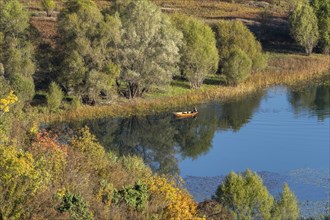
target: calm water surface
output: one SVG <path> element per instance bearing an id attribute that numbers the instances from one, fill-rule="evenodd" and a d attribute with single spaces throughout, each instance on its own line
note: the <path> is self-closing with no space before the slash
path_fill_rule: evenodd
<path id="1" fill-rule="evenodd" d="M 227 103 L 210 103 L 197 106 L 199 113 L 198 117 L 176 120 L 170 112 L 152 116 L 111 119 L 107 118 L 71 124 L 56 125 L 68 134 L 67 129 L 74 129 L 87 124 L 105 148 L 115 151 L 120 155 L 135 154 L 141 156 L 144 160 L 155 172 L 181 175 L 186 181 L 187 188 L 198 201 L 210 198 L 225 175 L 231 171 L 240 172 L 244 171 L 248 168 L 258 172 L 262 176 L 267 187 L 276 197 L 282 188 L 284 181 L 288 183 L 301 202 L 301 216 L 312 216 L 329 212 L 330 178 L 329 179 L 330 167 L 329 137 L 330 129 L 330 87 L 313 85 L 297 90 L 281 87 L 276 87 L 253 94 L 240 100 Z M 172 109 L 176 111 L 182 109 Z"/>
<path id="2" fill-rule="evenodd" d="M 310 109 L 305 109 L 300 100 L 294 100 L 295 107 L 292 104 L 292 96 L 288 96 L 288 91 L 282 87 L 277 87 L 269 90 L 263 95 L 259 105 L 252 109 L 246 109 L 253 113 L 247 118 L 245 123 L 240 125 L 239 130 L 227 129 L 229 130 L 221 129 L 216 130 L 212 141 L 212 146 L 206 155 L 202 155 L 195 159 L 187 158 L 183 160 L 180 164 L 181 175 L 208 176 L 224 175 L 231 171 L 243 171 L 247 168 L 257 171 L 268 171 L 272 172 L 285 173 L 295 169 L 310 168 L 320 170 L 329 171 L 329 108 L 318 111 L 313 111 Z M 205 106 L 206 113 L 209 106 Z M 233 109 L 237 103 L 233 103 Z M 201 114 L 204 114 L 203 108 Z"/>

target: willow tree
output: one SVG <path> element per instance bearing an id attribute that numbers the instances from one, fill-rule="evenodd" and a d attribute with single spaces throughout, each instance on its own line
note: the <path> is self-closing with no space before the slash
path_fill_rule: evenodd
<path id="1" fill-rule="evenodd" d="M 318 42 L 319 37 L 318 24 L 317 18 L 312 8 L 307 1 L 302 3 L 298 4 L 293 12 L 291 13 L 290 18 L 290 30 L 291 34 L 297 43 L 305 48 L 305 51 L 307 55 L 311 54 L 313 49 L 316 45 Z"/>
<path id="2" fill-rule="evenodd" d="M 195 18 L 184 15 L 177 14 L 171 18 L 177 29 L 183 33 L 183 43 L 180 49 L 181 56 L 180 69 L 184 77 L 186 77 L 190 83 L 191 88 L 197 88 L 201 86 L 205 78 L 208 73 L 214 73 L 217 71 L 219 58 L 218 53 L 216 46 L 216 42 L 214 33 L 208 25 L 201 21 Z"/>
<path id="3" fill-rule="evenodd" d="M 68 0 L 58 19 L 58 26 L 61 38 L 60 48 L 63 53 L 62 70 L 58 80 L 61 85 L 65 88 L 66 92 L 73 94 L 84 99 L 85 101 L 96 100 L 101 94 L 106 95 L 110 95 L 114 80 L 119 72 L 119 68 L 113 62 L 115 52 L 114 47 L 120 40 L 120 23 L 119 18 L 106 15 L 104 17 L 94 2 L 90 0 Z"/>
<path id="4" fill-rule="evenodd" d="M 32 77 L 35 71 L 35 65 L 33 60 L 34 52 L 33 46 L 28 39 L 29 15 L 27 11 L 19 1 L 15 0 L 0 0 L 0 79 L 2 90 L 4 91 L 3 87 L 5 84 L 12 88 L 18 95 L 19 99 L 22 101 L 26 101 L 31 99 L 34 93 L 34 85 Z"/>
<path id="5" fill-rule="evenodd" d="M 171 24 L 170 19 L 154 4 L 146 0 L 133 1 L 120 11 L 120 16 L 122 23 L 122 40 L 119 47 L 119 54 L 118 58 L 121 68 L 121 75 L 117 82 L 121 89 L 122 94 L 130 98 L 141 96 L 150 89 L 156 88 L 161 89 L 170 84 L 173 74 L 178 71 L 178 63 L 180 58 L 178 45 L 181 44 L 182 34 L 175 29 Z"/>

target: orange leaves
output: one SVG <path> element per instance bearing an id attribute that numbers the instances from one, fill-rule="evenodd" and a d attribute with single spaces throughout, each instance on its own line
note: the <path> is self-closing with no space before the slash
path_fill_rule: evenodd
<path id="1" fill-rule="evenodd" d="M 34 150 L 39 150 L 48 151 L 46 150 L 56 151 L 60 150 L 66 154 L 67 152 L 67 148 L 66 146 L 59 143 L 57 139 L 57 135 L 55 134 L 51 134 L 45 131 L 44 131 L 37 133 L 36 137 L 33 142 L 31 148 L 32 152 L 34 148 Z"/>
<path id="2" fill-rule="evenodd" d="M 67 146 L 60 144 L 57 139 L 57 135 L 53 135 L 45 131 L 37 133 L 37 135 L 29 149 L 29 150 L 37 161 L 37 165 L 39 169 L 43 171 L 43 175 L 46 181 L 54 181 L 58 180 L 65 167 L 67 154 Z"/>

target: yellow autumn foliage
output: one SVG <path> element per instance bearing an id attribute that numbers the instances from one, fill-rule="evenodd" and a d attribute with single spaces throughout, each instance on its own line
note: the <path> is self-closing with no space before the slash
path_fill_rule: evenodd
<path id="1" fill-rule="evenodd" d="M 5 113 L 9 112 L 9 106 L 13 104 L 18 101 L 18 99 L 16 95 L 15 96 L 13 91 L 10 91 L 8 95 L 7 96 L 7 97 L 0 99 L 0 112 L 4 112 Z"/>
<path id="2" fill-rule="evenodd" d="M 145 180 L 148 187 L 149 194 L 153 204 L 157 204 L 157 206 L 163 208 L 162 219 L 179 220 L 183 219 L 200 220 L 204 218 L 196 217 L 196 210 L 197 204 L 193 199 L 188 192 L 182 189 L 174 181 L 155 175 Z"/>
<path id="3" fill-rule="evenodd" d="M 26 203 L 42 186 L 43 182 L 43 178 L 40 171 L 36 168 L 34 159 L 32 154 L 26 152 L 13 146 L 5 146 L 0 144 L 0 205 L 0 216 L 4 219 L 20 219 L 21 215 L 23 214 L 25 209 L 27 208 Z"/>

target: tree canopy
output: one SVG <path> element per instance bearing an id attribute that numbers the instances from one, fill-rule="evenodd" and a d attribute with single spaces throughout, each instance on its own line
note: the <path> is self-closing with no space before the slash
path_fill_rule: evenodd
<path id="1" fill-rule="evenodd" d="M 312 0 L 311 3 L 318 20 L 318 26 L 320 39 L 319 40 L 319 44 L 324 53 L 329 53 L 330 49 L 330 1 L 326 0 Z"/>
<path id="2" fill-rule="evenodd" d="M 32 45 L 28 38 L 29 18 L 29 14 L 20 2 L 16 0 L 0 0 L 0 62 L 1 70 L 0 77 L 1 75 L 5 78 L 1 83 L 4 87 L 6 83 L 17 93 L 21 101 L 26 101 L 31 99 L 34 93 L 34 84 L 32 76 L 35 71 L 35 64 L 33 59 L 34 55 L 34 50 Z"/>
<path id="3" fill-rule="evenodd" d="M 59 81 L 66 90 L 67 93 L 76 95 L 87 101 L 98 99 L 101 93 L 107 97 L 110 93 L 115 77 L 119 74 L 118 67 L 113 63 L 114 55 L 114 47 L 120 40 L 120 22 L 118 18 L 107 15 L 104 17 L 94 2 L 89 0 L 68 0 L 64 9 L 59 16 L 59 31 L 61 35 L 61 45 L 63 53 L 62 71 L 59 77 Z"/>
<path id="4" fill-rule="evenodd" d="M 245 52 L 240 49 L 241 48 L 235 48 L 234 46 L 234 48 L 230 50 L 230 52 L 224 62 L 222 69 L 225 76 L 226 83 L 230 85 L 236 85 L 241 82 L 248 78 L 250 74 L 252 65 L 252 61 Z"/>
<path id="5" fill-rule="evenodd" d="M 294 194 L 290 189 L 288 185 L 289 184 L 284 184 L 282 193 L 280 193 L 280 196 L 275 209 L 274 219 L 282 220 L 283 219 L 298 219 L 299 215 L 299 208 L 297 200 Z"/>
<path id="6" fill-rule="evenodd" d="M 180 69 L 184 77 L 188 79 L 192 88 L 197 88 L 201 86 L 205 78 L 208 73 L 216 73 L 218 66 L 218 59 L 219 61 L 218 52 L 216 46 L 215 36 L 213 31 L 209 26 L 195 18 L 181 14 L 177 14 L 172 16 L 172 20 L 177 29 L 183 33 L 183 43 L 180 48 L 181 60 L 180 65 Z"/>
<path id="7" fill-rule="evenodd" d="M 232 212 L 233 216 L 238 220 L 261 219 L 271 219 L 271 212 L 274 202 L 274 200 L 264 185 L 262 179 L 255 173 L 249 170 L 248 170 L 243 174 L 237 174 L 232 172 L 227 176 L 222 184 L 218 188 L 216 194 L 216 200 L 228 207 Z"/>
<path id="8" fill-rule="evenodd" d="M 182 34 L 173 27 L 167 15 L 163 14 L 157 6 L 146 0 L 134 1 L 129 4 L 120 13 L 120 17 L 122 21 L 122 40 L 119 49 L 119 61 L 121 69 L 120 81 L 117 82 L 123 87 L 122 93 L 129 98 L 133 98 L 137 96 L 141 96 L 147 91 L 153 88 L 160 89 L 167 85 L 171 82 L 173 74 L 178 71 L 177 65 L 180 57 L 179 50 L 179 45 L 181 44 Z"/>
<path id="9" fill-rule="evenodd" d="M 256 71 L 256 70 L 264 68 L 266 64 L 266 57 L 262 52 L 262 48 L 260 42 L 258 42 L 252 32 L 240 21 L 219 21 L 213 28 L 215 32 L 216 36 L 217 43 L 217 47 L 219 51 L 220 63 L 221 68 L 226 61 L 229 56 L 233 48 L 238 48 L 242 50 L 252 61 L 252 70 Z"/>
<path id="10" fill-rule="evenodd" d="M 316 45 L 318 41 L 319 37 L 318 23 L 317 18 L 312 8 L 309 4 L 309 2 L 303 2 L 299 4 L 298 4 L 290 16 L 290 28 L 291 34 L 298 44 L 304 47 L 307 55 L 311 54 L 313 49 Z"/>

